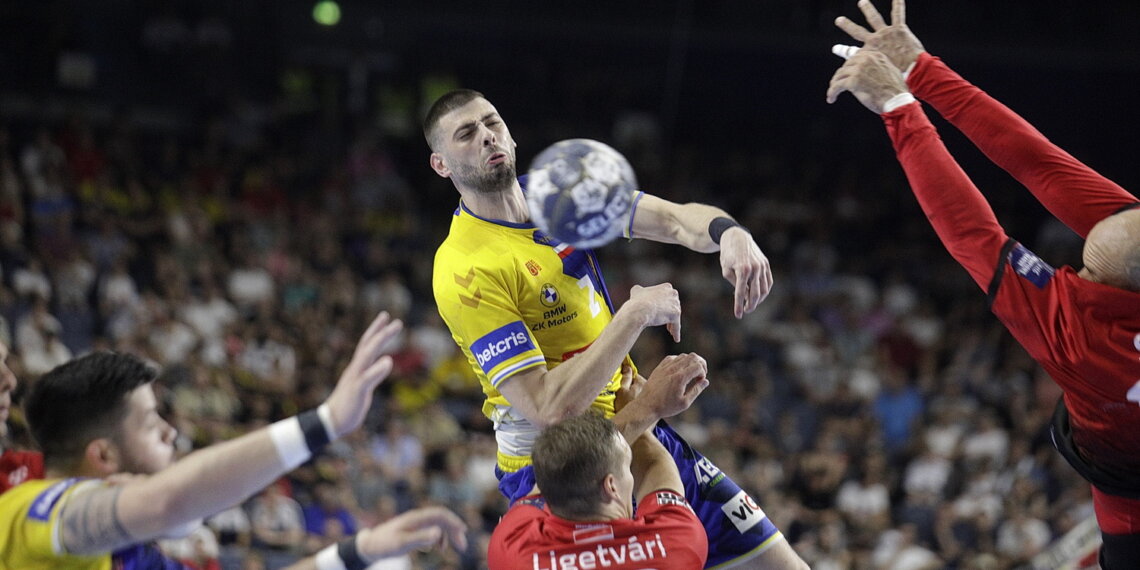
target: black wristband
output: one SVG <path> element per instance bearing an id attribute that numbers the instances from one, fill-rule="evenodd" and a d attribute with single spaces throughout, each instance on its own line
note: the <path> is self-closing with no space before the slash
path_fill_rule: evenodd
<path id="1" fill-rule="evenodd" d="M 360 555 L 356 546 L 356 535 L 352 536 L 337 543 L 337 549 L 338 555 L 345 566 L 346 570 L 365 570 L 370 565 Z"/>
<path id="2" fill-rule="evenodd" d="M 317 408 L 300 413 L 297 417 L 298 421 L 303 433 L 307 447 L 312 455 L 316 455 L 330 441 L 328 433 L 318 414 Z"/>
<path id="3" fill-rule="evenodd" d="M 724 232 L 734 227 L 744 227 L 731 218 L 721 216 L 715 218 L 709 223 L 708 230 L 709 235 L 713 242 L 719 245 Z"/>

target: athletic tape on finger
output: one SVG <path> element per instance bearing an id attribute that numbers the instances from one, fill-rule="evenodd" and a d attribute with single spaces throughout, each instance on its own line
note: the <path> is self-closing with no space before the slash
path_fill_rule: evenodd
<path id="1" fill-rule="evenodd" d="M 844 59 L 848 59 L 857 53 L 860 48 L 856 46 L 845 45 L 841 44 L 835 44 L 832 48 L 832 53 Z"/>

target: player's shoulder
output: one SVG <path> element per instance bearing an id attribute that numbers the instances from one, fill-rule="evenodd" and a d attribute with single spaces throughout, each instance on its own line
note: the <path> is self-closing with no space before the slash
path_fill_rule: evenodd
<path id="1" fill-rule="evenodd" d="M 699 525 L 699 519 L 685 497 L 683 495 L 667 489 L 662 489 L 650 493 L 639 501 L 635 520 L 648 524 L 654 524 L 664 519 L 673 520 L 680 522 L 696 521 Z"/>
<path id="2" fill-rule="evenodd" d="M 504 514 L 492 533 L 488 554 L 490 560 L 496 560 L 500 563 L 498 567 L 506 567 L 527 545 L 543 541 L 542 525 L 551 515 L 543 508 L 545 503 L 540 495 L 519 500 Z"/>

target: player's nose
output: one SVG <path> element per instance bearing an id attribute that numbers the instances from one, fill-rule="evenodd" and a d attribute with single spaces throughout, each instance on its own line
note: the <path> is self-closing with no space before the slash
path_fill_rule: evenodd
<path id="1" fill-rule="evenodd" d="M 484 146 L 492 146 L 497 143 L 497 139 L 495 133 L 490 129 L 484 126 L 482 128 L 482 132 L 483 142 Z"/>

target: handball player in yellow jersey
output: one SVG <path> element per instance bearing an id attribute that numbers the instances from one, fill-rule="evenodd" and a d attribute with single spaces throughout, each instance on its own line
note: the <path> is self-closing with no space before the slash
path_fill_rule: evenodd
<path id="1" fill-rule="evenodd" d="M 614 395 L 621 383 L 621 368 L 643 328 L 665 325 L 677 342 L 680 338 L 680 300 L 670 283 L 632 289 L 629 300 L 619 308 L 613 307 L 594 253 L 557 242 L 531 224 L 525 196 L 525 179 L 517 176 L 515 142 L 497 109 L 481 93 L 465 89 L 449 92 L 435 102 L 424 121 L 424 135 L 431 149 L 430 166 L 438 175 L 450 179 L 461 196 L 447 236 L 434 259 L 433 290 L 438 309 L 481 382 L 486 397 L 483 412 L 494 422 L 499 449 L 497 474 L 502 492 L 513 502 L 529 493 L 534 484 L 529 452 L 541 428 L 594 409 L 608 417 L 614 415 Z M 684 479 L 686 495 L 710 536 L 707 568 L 747 563 L 760 568 L 806 567 L 752 498 L 662 422 L 654 432 L 673 456 Z M 735 287 L 735 317 L 751 312 L 768 294 L 773 283 L 769 263 L 748 231 L 717 207 L 696 203 L 678 204 L 637 191 L 625 236 L 681 245 L 698 252 L 719 252 L 723 276 Z"/>

